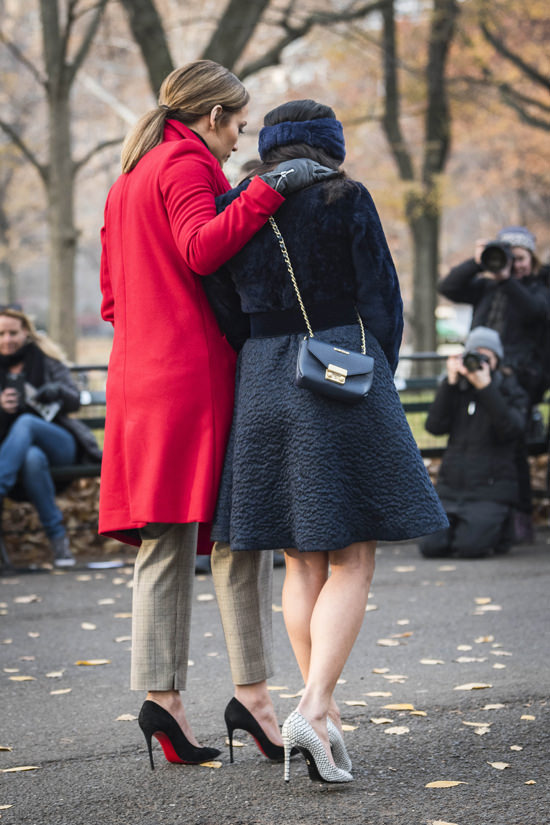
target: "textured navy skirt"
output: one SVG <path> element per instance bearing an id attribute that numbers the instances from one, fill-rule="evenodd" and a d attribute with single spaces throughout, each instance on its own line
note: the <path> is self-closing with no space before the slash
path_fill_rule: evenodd
<path id="1" fill-rule="evenodd" d="M 301 551 L 327 551 L 343 548 L 354 542 L 372 540 L 399 541 L 430 534 L 449 525 L 409 427 L 385 355 L 375 338 L 366 330 L 367 353 L 375 360 L 373 385 L 367 397 L 353 406 L 324 398 L 294 385 L 298 343 L 304 333 L 247 340 L 239 357 L 233 425 L 226 455 L 211 539 L 229 542 L 234 550 L 297 548 Z M 360 331 L 357 323 L 314 332 L 316 337 L 347 349 L 360 350 Z"/>

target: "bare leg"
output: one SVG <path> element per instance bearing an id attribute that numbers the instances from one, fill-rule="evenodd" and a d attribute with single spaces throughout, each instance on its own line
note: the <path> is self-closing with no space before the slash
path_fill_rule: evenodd
<path id="1" fill-rule="evenodd" d="M 287 551 L 288 594 L 282 607 L 286 605 L 285 622 L 296 637 L 296 644 L 303 658 L 307 645 L 307 631 L 303 627 L 297 632 L 299 622 L 295 617 L 295 612 L 302 613 L 302 605 L 290 601 L 289 595 L 292 591 L 311 584 L 314 593 L 327 566 L 327 557 L 332 572 L 319 591 L 312 610 L 309 624 L 310 642 L 309 668 L 304 693 L 297 709 L 310 723 L 325 746 L 329 759 L 333 762 L 326 727 L 326 717 L 331 707 L 333 691 L 359 632 L 364 616 L 368 594 L 374 570 L 375 542 L 360 542 L 330 553 L 299 554 L 296 550 Z M 302 583 L 295 586 L 293 579 L 300 576 Z M 307 612 L 303 611 L 302 620 L 307 619 Z M 309 596 L 308 605 L 313 600 Z"/>
<path id="2" fill-rule="evenodd" d="M 235 696 L 250 712 L 255 718 L 273 744 L 282 746 L 283 742 L 271 696 L 267 688 L 267 682 L 264 681 L 253 684 L 243 685 L 235 685 Z"/>

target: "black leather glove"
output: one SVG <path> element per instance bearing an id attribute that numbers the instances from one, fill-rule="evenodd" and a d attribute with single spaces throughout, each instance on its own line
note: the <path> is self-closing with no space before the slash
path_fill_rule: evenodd
<path id="1" fill-rule="evenodd" d="M 40 403 L 51 403 L 55 401 L 61 401 L 63 398 L 63 391 L 60 382 L 54 382 L 49 382 L 40 387 L 34 396 L 34 400 Z"/>
<path id="2" fill-rule="evenodd" d="M 270 186 L 284 196 L 308 186 L 334 177 L 340 174 L 337 170 L 330 169 L 310 159 L 298 158 L 298 159 L 281 162 L 274 170 L 258 176 Z"/>

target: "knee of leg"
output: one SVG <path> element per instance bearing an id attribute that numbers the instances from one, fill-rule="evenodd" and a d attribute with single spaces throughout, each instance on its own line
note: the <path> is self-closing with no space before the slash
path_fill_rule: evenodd
<path id="1" fill-rule="evenodd" d="M 35 446 L 31 446 L 27 451 L 22 469 L 25 474 L 39 474 L 45 470 L 49 471 L 49 462 L 44 452 L 39 448 Z"/>
<path id="2" fill-rule="evenodd" d="M 37 420 L 35 416 L 29 413 L 24 413 L 18 416 L 12 425 L 10 433 L 24 432 L 31 428 L 36 420 Z"/>

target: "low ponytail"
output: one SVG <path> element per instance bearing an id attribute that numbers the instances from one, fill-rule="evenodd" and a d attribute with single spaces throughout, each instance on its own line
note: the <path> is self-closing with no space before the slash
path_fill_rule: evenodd
<path id="1" fill-rule="evenodd" d="M 145 114 L 131 130 L 122 146 L 122 172 L 126 173 L 131 171 L 145 154 L 163 141 L 166 118 L 175 119 L 188 126 L 194 124 L 202 117 L 209 114 L 215 106 L 221 106 L 222 110 L 219 122 L 220 126 L 234 113 L 239 111 L 248 103 L 249 97 L 247 90 L 238 78 L 226 68 L 210 60 L 197 60 L 171 72 L 162 83 L 159 94 L 159 105 Z"/>

